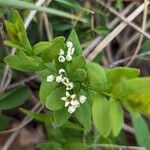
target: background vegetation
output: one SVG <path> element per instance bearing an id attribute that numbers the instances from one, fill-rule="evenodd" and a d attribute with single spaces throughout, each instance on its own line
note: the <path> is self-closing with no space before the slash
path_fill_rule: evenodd
<path id="1" fill-rule="evenodd" d="M 39 103 L 39 97 L 38 92 L 41 81 L 39 77 L 30 73 L 23 73 L 10 68 L 3 61 L 4 57 L 10 54 L 15 54 L 15 49 L 10 49 L 2 43 L 9 38 L 4 27 L 4 20 L 9 20 L 12 11 L 18 9 L 24 20 L 24 24 L 27 31 L 28 37 L 32 45 L 40 41 L 49 41 L 58 36 L 63 36 L 67 38 L 73 28 L 77 32 L 84 54 L 89 61 L 93 61 L 107 67 L 124 66 L 130 66 L 138 68 L 141 70 L 141 76 L 150 76 L 150 34 L 148 33 L 150 25 L 149 18 L 149 1 L 129 1 L 117 0 L 111 1 L 93 0 L 39 0 L 35 1 L 29 0 L 12 0 L 0 0 L 0 149 L 4 150 L 8 149 L 13 150 L 28 149 L 48 149 L 61 150 L 60 141 L 70 141 L 71 144 L 65 147 L 65 150 L 88 149 L 86 144 L 82 144 L 78 141 L 86 142 L 91 144 L 91 149 L 134 149 L 138 150 L 145 149 L 149 150 L 150 146 L 149 117 L 140 115 L 132 116 L 125 110 L 125 123 L 121 132 L 117 138 L 112 135 L 107 138 L 103 138 L 96 132 L 94 126 L 91 132 L 86 135 L 83 134 L 82 127 L 72 124 L 68 127 L 57 128 L 51 121 L 49 116 L 42 116 L 38 112 L 46 113 L 49 111 Z M 25 109 L 31 110 L 36 113 L 27 112 Z M 77 141 L 77 144 L 71 143 L 73 141 Z M 33 115 L 36 120 L 32 120 Z M 26 108 L 24 109 L 19 109 L 19 107 Z M 40 143 L 48 142 L 45 144 L 40 144 Z"/>

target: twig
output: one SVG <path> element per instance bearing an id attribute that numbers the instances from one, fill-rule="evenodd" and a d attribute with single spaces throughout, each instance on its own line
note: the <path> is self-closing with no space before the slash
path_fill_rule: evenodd
<path id="1" fill-rule="evenodd" d="M 111 7 L 110 7 L 104 3 L 100 0 L 96 0 L 97 2 L 101 4 L 101 5 L 107 9 L 112 13 L 118 17 L 123 21 L 128 24 L 128 25 L 132 27 L 139 32 L 149 39 L 150 39 L 150 34 L 149 34 L 146 32 L 142 30 L 142 29 L 132 22 L 125 17 L 120 14 L 114 9 Z M 150 2 L 146 1 L 145 3 L 144 1 L 144 10 L 146 6 L 147 7 L 148 6 Z"/>
<path id="2" fill-rule="evenodd" d="M 144 147 L 132 146 L 119 145 L 109 144 L 94 144 L 90 146 L 95 148 L 96 147 L 97 147 L 110 149 L 110 148 L 122 150 L 123 149 L 128 150 L 126 149 L 130 150 L 128 149 L 133 150 L 146 150 Z"/>
<path id="3" fill-rule="evenodd" d="M 36 13 L 38 11 L 34 10 L 32 11 L 30 11 L 30 13 L 25 20 L 24 27 L 25 25 L 25 29 L 28 27 L 32 19 Z M 6 65 L 4 73 L 1 84 L 0 89 L 2 89 L 5 83 L 6 82 L 8 82 L 6 80 L 8 72 L 9 72 L 10 67 L 7 65 Z M 35 5 L 40 6 L 46 1 L 44 0 L 38 0 Z M 14 55 L 16 51 L 16 50 L 14 47 L 11 51 L 11 55 Z M 11 78 L 9 79 L 8 77 L 9 82 L 7 83 L 9 84 L 11 80 Z"/>
<path id="4" fill-rule="evenodd" d="M 97 36 L 90 44 L 84 51 L 84 55 L 87 56 L 90 52 L 91 50 L 95 48 L 102 39 L 102 37 L 101 36 Z M 113 21 L 108 24 L 109 29 L 113 29 L 119 22 L 120 21 L 118 17 L 116 17 Z M 132 9 L 135 4 L 136 3 L 132 3 L 124 9 L 121 13 L 121 15 L 125 15 Z"/>
<path id="5" fill-rule="evenodd" d="M 2 150 L 8 150 L 8 149 L 13 141 L 15 140 L 19 133 L 22 128 L 24 127 L 33 120 L 33 119 L 26 116 L 23 120 L 21 125 L 17 127 L 10 131 L 14 132 L 13 131 L 15 132 L 7 139 L 7 140 L 1 149 Z M 33 112 L 37 110 L 37 112 L 39 112 L 43 109 L 43 105 L 42 107 L 40 103 L 37 103 L 33 108 L 31 111 L 33 111 Z"/>
<path id="6" fill-rule="evenodd" d="M 109 34 L 103 39 L 99 45 L 97 45 L 97 46 L 88 57 L 88 59 L 89 61 L 94 59 L 97 55 L 97 54 L 103 50 L 108 44 L 109 43 L 127 26 L 127 23 L 123 22 L 121 23 Z M 132 21 L 134 19 L 143 11 L 144 7 L 144 3 L 140 5 L 137 9 L 133 11 L 134 12 L 130 14 L 127 18 L 128 21 Z"/>
<path id="7" fill-rule="evenodd" d="M 134 42 L 139 38 L 140 34 L 141 33 L 135 33 L 132 37 L 131 35 L 131 39 L 130 37 L 129 40 L 125 43 L 124 43 L 119 47 L 122 47 L 118 50 L 118 54 L 116 55 L 116 59 L 120 59 L 119 58 L 124 49 L 126 49 Z M 150 20 L 147 24 L 146 28 L 147 30 L 150 26 Z"/>
<path id="8" fill-rule="evenodd" d="M 134 60 L 140 49 L 144 38 L 144 37 L 141 33 L 140 37 L 137 47 L 131 59 L 127 64 L 126 66 L 130 66 Z M 147 6 L 148 1 L 146 0 L 144 0 L 144 5 L 145 3 L 144 7 L 143 20 L 142 26 L 142 30 L 145 31 L 146 27 L 147 14 L 148 10 L 148 4 Z"/>
<path id="9" fill-rule="evenodd" d="M 114 67 L 119 65 L 131 59 L 132 56 L 122 59 L 119 60 L 112 63 L 109 67 Z M 142 53 L 138 55 L 137 54 L 135 59 L 146 56 L 149 56 L 150 55 L 150 51 L 148 52 Z"/>
<path id="10" fill-rule="evenodd" d="M 32 75 L 34 76 L 31 76 L 22 80 L 17 82 L 13 84 L 10 84 L 7 88 L 7 90 L 10 89 L 17 87 L 25 83 L 38 78 L 37 75 Z"/>

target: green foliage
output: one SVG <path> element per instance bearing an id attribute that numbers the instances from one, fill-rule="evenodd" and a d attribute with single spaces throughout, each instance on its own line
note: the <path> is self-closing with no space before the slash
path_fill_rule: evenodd
<path id="1" fill-rule="evenodd" d="M 29 97 L 29 91 L 27 87 L 18 87 L 20 88 L 16 88 L 16 89 L 5 93 L 0 96 L 0 110 L 5 110 L 15 108 L 23 104 Z"/>
<path id="2" fill-rule="evenodd" d="M 41 104 L 45 104 L 47 98 L 51 92 L 51 91 L 55 89 L 56 85 L 56 84 L 57 83 L 53 82 L 50 83 L 45 80 L 43 80 L 41 84 L 39 93 L 40 101 L 43 103 Z"/>
<path id="3" fill-rule="evenodd" d="M 110 134 L 111 130 L 111 124 L 109 112 L 109 101 L 103 96 L 99 95 L 95 95 L 95 97 L 93 103 L 92 109 L 93 121 L 96 128 L 100 133 L 102 136 L 106 137 Z"/>
<path id="4" fill-rule="evenodd" d="M 58 37 L 54 39 L 53 39 L 49 45 L 50 45 L 49 48 L 46 49 L 46 52 L 45 50 L 42 57 L 45 62 L 48 62 L 54 59 L 58 54 L 60 50 L 60 49 L 64 47 L 64 43 L 65 39 L 64 37 Z"/>
<path id="5" fill-rule="evenodd" d="M 64 150 L 89 150 L 90 147 L 86 144 L 84 143 L 76 143 L 78 142 L 74 143 L 72 143 L 68 142 L 70 143 L 65 143 L 63 147 L 64 147 Z"/>
<path id="6" fill-rule="evenodd" d="M 70 116 L 70 115 L 66 108 L 62 108 L 62 109 L 55 111 L 54 110 L 53 116 L 54 114 L 54 119 L 57 126 L 61 126 L 68 121 L 68 120 Z"/>
<path id="7" fill-rule="evenodd" d="M 43 41 L 36 44 L 32 47 L 27 37 L 26 31 L 23 26 L 23 22 L 17 11 L 12 14 L 11 21 L 6 21 L 5 24 L 6 29 L 9 36 L 9 40 L 5 41 L 5 44 L 11 47 L 15 47 L 17 50 L 16 54 L 5 57 L 4 61 L 14 69 L 26 72 L 34 72 L 43 77 L 39 93 L 40 101 L 48 110 L 53 112 L 52 116 L 44 114 L 31 112 L 25 109 L 21 109 L 27 116 L 34 118 L 47 124 L 55 129 L 51 133 L 54 139 L 57 139 L 56 142 L 50 142 L 41 144 L 37 147 L 40 149 L 56 149 L 61 150 L 80 149 L 84 150 L 89 149 L 88 145 L 81 143 L 81 134 L 88 134 L 91 129 L 92 120 L 98 132 L 104 137 L 108 137 L 112 133 L 114 137 L 118 135 L 122 127 L 124 119 L 123 106 L 133 111 L 142 112 L 149 115 L 150 113 L 150 77 L 145 77 L 143 78 L 139 77 L 139 70 L 134 68 L 120 67 L 109 69 L 104 68 L 98 64 L 92 62 L 88 63 L 83 55 L 82 49 L 76 32 L 73 29 L 66 42 L 64 37 L 56 37 L 50 42 Z M 11 92 L 5 93 L 0 98 L 0 109 L 2 110 L 14 108 L 22 104 L 28 97 L 28 92 L 27 88 L 22 87 Z M 61 2 L 57 0 L 57 2 L 62 3 L 71 7 L 76 7 L 68 1 L 64 0 Z M 67 139 L 70 134 L 77 140 L 66 143 Z M 63 133 L 61 129 L 55 127 L 61 127 L 65 130 L 67 127 L 67 132 L 64 139 L 63 137 Z M 23 2 L 25 4 L 24 8 L 33 8 L 33 5 Z M 35 9 L 47 11 L 48 8 L 39 7 L 35 7 Z M 57 16 L 60 12 L 51 9 L 51 13 L 56 12 Z M 0 4 L 6 4 L 8 0 L 4 1 L 1 1 Z M 138 139 L 139 144 L 143 146 L 142 140 Z M 61 16 L 72 17 L 67 14 L 61 14 Z M 21 5 L 22 2 L 18 2 L 17 6 Z M 63 61 L 59 59 L 61 55 Z M 132 122 L 137 122 L 134 118 Z M 135 127 L 137 131 L 140 127 Z M 145 132 L 147 132 L 146 126 L 145 128 Z M 74 137 L 77 133 L 78 137 Z M 71 48 L 75 48 L 75 51 Z"/>
<path id="8" fill-rule="evenodd" d="M 61 144 L 60 143 L 52 142 L 45 142 L 47 143 L 42 143 L 37 146 L 37 149 L 40 150 L 63 150 L 63 148 Z"/>
<path id="9" fill-rule="evenodd" d="M 110 114 L 110 118 L 111 122 L 112 130 L 113 135 L 116 136 L 119 134 L 121 129 L 123 125 L 124 119 L 123 120 L 124 116 L 122 107 L 119 102 L 114 99 L 111 99 L 109 104 Z"/>
<path id="10" fill-rule="evenodd" d="M 32 3 L 27 2 L 23 1 L 15 0 L 13 2 L 13 4 L 11 0 L 1 0 L 0 2 L 0 6 L 15 7 L 15 8 L 24 9 L 39 10 L 37 11 L 45 12 L 49 14 L 62 17 L 67 18 L 78 20 L 84 22 L 88 21 L 84 18 L 80 18 L 64 11 L 61 11 L 56 9 L 45 7 L 41 7 L 36 5 Z"/>
<path id="11" fill-rule="evenodd" d="M 26 110 L 27 109 L 20 108 L 21 111 L 28 116 L 39 121 L 46 122 L 51 122 L 52 121 L 52 117 L 50 115 L 41 113 L 34 112 Z"/>
<path id="12" fill-rule="evenodd" d="M 137 78 L 124 81 L 121 82 L 116 85 L 112 92 L 115 97 L 122 100 L 125 105 L 126 106 L 130 109 L 137 110 L 142 112 L 146 114 L 150 114 L 150 91 L 150 78 L 148 77 L 145 77 L 141 78 Z"/>
<path id="13" fill-rule="evenodd" d="M 9 120 L 6 116 L 2 115 L 0 115 L 0 131 L 6 130 L 5 129 L 9 124 Z"/>
<path id="14" fill-rule="evenodd" d="M 61 99 L 61 97 L 63 97 L 65 92 L 65 88 L 64 87 L 60 87 L 56 89 L 51 92 L 50 93 L 46 100 L 46 107 L 51 110 L 58 110 L 64 107 L 64 103 Z"/>
<path id="15" fill-rule="evenodd" d="M 105 90 L 106 86 L 106 81 L 107 83 L 106 76 L 104 69 L 102 67 L 95 63 L 90 63 L 88 64 L 87 65 L 87 74 L 89 82 L 89 86 L 91 89 L 97 91 L 95 92 L 100 92 L 104 90 Z"/>
<path id="16" fill-rule="evenodd" d="M 135 131 L 135 134 L 137 142 L 139 145 L 144 147 L 148 150 L 150 149 L 150 141 L 149 143 L 150 139 L 150 132 L 147 125 L 146 124 L 146 123 L 139 113 L 134 114 L 130 115 L 132 116 L 132 120 Z"/>
<path id="17" fill-rule="evenodd" d="M 91 122 L 92 124 L 91 119 L 91 108 L 88 102 L 83 104 L 76 110 L 75 115 L 76 117 L 83 126 L 85 130 L 86 131 L 90 131 L 91 127 Z"/>
<path id="18" fill-rule="evenodd" d="M 114 68 L 107 71 L 106 73 L 108 85 L 107 86 L 108 89 L 106 90 L 111 91 L 114 86 L 119 82 L 122 80 L 126 79 L 130 79 L 135 78 L 139 76 L 139 70 L 137 69 L 125 67 L 116 67 L 118 68 Z"/>

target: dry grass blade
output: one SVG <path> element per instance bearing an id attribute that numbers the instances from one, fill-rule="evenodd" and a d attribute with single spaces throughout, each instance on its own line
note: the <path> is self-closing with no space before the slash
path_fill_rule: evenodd
<path id="1" fill-rule="evenodd" d="M 142 42 L 144 38 L 144 37 L 141 33 L 140 37 L 137 47 L 131 59 L 127 64 L 126 66 L 130 66 L 134 60 L 140 49 L 142 44 Z M 146 0 L 144 0 L 144 5 L 145 3 L 144 7 L 143 20 L 142 27 L 143 33 L 146 29 L 146 24 L 148 9 L 148 4 L 147 6 L 148 1 Z"/>
<path id="2" fill-rule="evenodd" d="M 123 22 L 121 23 L 110 33 L 103 39 L 99 45 L 97 45 L 97 46 L 93 51 L 88 57 L 89 62 L 90 61 L 94 59 L 97 55 L 97 54 L 103 50 L 118 34 L 122 31 L 124 30 L 124 29 L 127 25 L 127 23 Z M 134 20 L 144 9 L 144 3 L 142 4 L 127 17 L 127 20 L 130 21 Z"/>

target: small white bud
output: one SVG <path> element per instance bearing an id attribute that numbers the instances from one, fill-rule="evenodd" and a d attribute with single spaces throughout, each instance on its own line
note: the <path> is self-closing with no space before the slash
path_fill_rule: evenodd
<path id="1" fill-rule="evenodd" d="M 70 41 L 69 40 L 66 44 L 68 48 L 72 48 L 73 47 L 73 43 Z"/>
<path id="2" fill-rule="evenodd" d="M 64 55 L 64 50 L 60 49 L 59 55 Z"/>
<path id="3" fill-rule="evenodd" d="M 72 114 L 76 109 L 77 108 L 73 106 L 69 106 L 68 108 L 68 112 Z"/>
<path id="4" fill-rule="evenodd" d="M 62 81 L 62 76 L 56 76 L 56 82 L 59 83 Z"/>
<path id="5" fill-rule="evenodd" d="M 73 46 L 72 48 L 68 48 L 67 54 L 69 55 L 73 55 L 74 54 L 75 48 Z"/>
<path id="6" fill-rule="evenodd" d="M 67 77 L 63 77 L 62 79 L 62 83 L 65 85 L 67 85 L 69 83 L 69 79 Z"/>
<path id="7" fill-rule="evenodd" d="M 72 56 L 69 54 L 67 54 L 66 58 L 69 62 L 70 61 L 72 60 Z"/>
<path id="8" fill-rule="evenodd" d="M 53 75 L 49 75 L 48 77 L 47 75 L 47 82 L 52 82 L 54 80 L 54 76 Z"/>
<path id="9" fill-rule="evenodd" d="M 64 69 L 59 69 L 59 74 L 65 74 L 66 73 Z"/>
<path id="10" fill-rule="evenodd" d="M 58 57 L 58 61 L 62 63 L 65 62 L 65 57 L 61 55 Z"/>
<path id="11" fill-rule="evenodd" d="M 72 90 L 73 88 L 74 87 L 72 82 L 69 82 L 67 85 L 66 90 Z"/>
<path id="12" fill-rule="evenodd" d="M 72 106 L 76 107 L 76 108 L 80 106 L 80 104 L 78 100 L 76 99 L 74 100 L 72 100 L 71 103 Z"/>
<path id="13" fill-rule="evenodd" d="M 79 101 L 83 104 L 87 99 L 87 97 L 83 95 L 82 94 L 79 98 Z"/>

